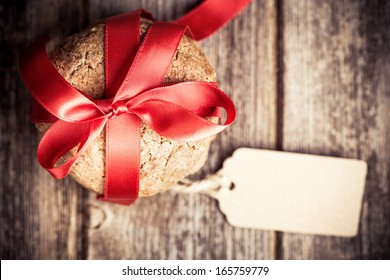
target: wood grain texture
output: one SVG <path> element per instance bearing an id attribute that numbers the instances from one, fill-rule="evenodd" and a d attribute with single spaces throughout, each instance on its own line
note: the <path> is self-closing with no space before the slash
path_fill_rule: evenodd
<path id="1" fill-rule="evenodd" d="M 1 54 L 0 83 L 1 87 L 0 120 L 0 164 L 1 168 L 0 189 L 1 202 L 0 207 L 0 255 L 2 259 L 66 259 L 83 258 L 83 253 L 81 249 L 83 218 L 82 209 L 84 193 L 75 183 L 70 180 L 56 181 L 40 167 L 36 159 L 36 149 L 38 142 L 37 133 L 28 118 L 30 105 L 30 97 L 18 74 L 17 57 L 18 50 L 31 43 L 43 34 L 50 33 L 61 26 L 55 33 L 62 36 L 78 29 L 80 7 L 73 1 L 46 1 L 14 1 L 7 7 L 5 2 L 1 2 Z M 62 25 L 63 20 L 68 24 Z"/>
<path id="2" fill-rule="evenodd" d="M 274 259 L 274 234 L 270 232 L 234 228 L 227 224 L 226 220 L 219 210 L 216 201 L 203 195 L 190 195 L 167 192 L 145 199 L 140 199 L 129 208 L 96 202 L 93 196 L 90 201 L 91 227 L 88 237 L 88 259 L 265 259 Z M 202 43 L 207 56 L 216 70 L 221 88 L 227 92 L 236 103 L 239 110 L 236 124 L 220 135 L 212 146 L 208 163 L 195 177 L 199 178 L 208 173 L 217 171 L 225 158 L 229 156 L 235 148 L 242 146 L 276 148 L 276 76 L 275 37 L 276 33 L 275 8 L 275 1 L 254 1 L 254 3 L 229 25 Z M 90 22 L 114 14 L 143 7 L 152 12 L 157 19 L 171 20 L 178 18 L 200 1 L 153 1 L 122 1 L 118 3 L 103 1 L 90 1 L 89 18 Z"/>
<path id="3" fill-rule="evenodd" d="M 390 88 L 388 81 L 390 74 L 390 2 L 386 1 L 282 1 L 283 19 L 283 93 L 283 150 L 362 159 L 368 162 L 368 174 L 361 217 L 359 235 L 354 238 L 344 238 L 291 234 L 284 234 L 280 236 L 279 258 L 290 259 L 390 259 L 390 128 L 389 124 Z"/>

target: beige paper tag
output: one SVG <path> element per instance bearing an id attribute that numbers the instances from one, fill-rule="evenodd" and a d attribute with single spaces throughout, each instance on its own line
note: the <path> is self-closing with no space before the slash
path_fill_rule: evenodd
<path id="1" fill-rule="evenodd" d="M 240 148 L 234 152 L 233 156 L 224 162 L 223 168 L 220 172 L 232 180 L 235 185 L 233 191 L 226 188 L 208 194 L 218 199 L 220 208 L 232 226 L 302 233 L 332 235 L 350 237 L 357 234 L 367 168 L 366 162 L 358 160 L 263 150 L 244 148 Z"/>

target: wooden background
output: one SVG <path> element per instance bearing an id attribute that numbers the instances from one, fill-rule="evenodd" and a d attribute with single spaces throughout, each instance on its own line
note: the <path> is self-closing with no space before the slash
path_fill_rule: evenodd
<path id="1" fill-rule="evenodd" d="M 0 150 L 0 254 L 2 259 L 390 259 L 390 1 L 354 0 L 331 1 L 269 0 L 257 0 L 230 24 L 202 44 L 211 63 L 217 71 L 221 88 L 228 92 L 237 105 L 238 117 L 236 124 L 221 134 L 213 144 L 208 163 L 196 177 L 201 178 L 207 173 L 217 171 L 225 158 L 231 155 L 235 148 L 245 146 L 362 159 L 368 161 L 368 174 L 358 236 L 353 238 L 342 238 L 234 228 L 227 223 L 214 200 L 204 195 L 166 192 L 147 199 L 139 199 L 131 208 L 97 202 L 94 195 L 84 190 L 69 178 L 58 182 L 39 166 L 35 157 L 38 138 L 34 128 L 28 119 L 30 97 L 19 76 L 17 65 L 17 52 L 44 34 L 51 33 L 63 38 L 107 16 L 143 7 L 162 20 L 176 19 L 201 1 L 195 0 L 125 1 L 79 0 L 19 0 L 0 3 L 1 52 L 0 57 Z"/>

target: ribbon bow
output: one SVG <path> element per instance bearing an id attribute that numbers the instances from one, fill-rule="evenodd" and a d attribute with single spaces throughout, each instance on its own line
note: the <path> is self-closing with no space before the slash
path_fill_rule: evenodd
<path id="1" fill-rule="evenodd" d="M 235 108 L 230 98 L 218 88 L 216 83 L 200 82 L 185 82 L 170 84 L 162 83 L 182 37 L 186 34 L 192 36 L 188 28 L 178 24 L 157 21 L 153 23 L 140 44 L 140 16 L 151 19 L 151 15 L 141 10 L 126 14 L 106 19 L 105 41 L 106 99 L 95 101 L 66 82 L 50 62 L 45 50 L 46 39 L 39 41 L 21 54 L 20 61 L 21 72 L 26 85 L 35 99 L 31 114 L 33 122 L 49 122 L 54 123 L 42 138 L 38 148 L 38 157 L 40 164 L 56 178 L 62 178 L 68 174 L 72 166 L 89 144 L 105 129 L 106 144 L 104 193 L 101 199 L 112 202 L 128 205 L 135 201 L 138 196 L 140 160 L 140 129 L 142 121 L 164 137 L 182 141 L 197 141 L 219 133 L 235 120 Z M 224 108 L 227 116 L 224 124 L 220 125 L 208 121 L 205 117 L 212 116 L 216 108 Z M 57 162 L 63 155 L 77 146 L 77 152 L 70 160 L 58 166 Z M 196 37 L 205 37 L 204 33 Z"/>

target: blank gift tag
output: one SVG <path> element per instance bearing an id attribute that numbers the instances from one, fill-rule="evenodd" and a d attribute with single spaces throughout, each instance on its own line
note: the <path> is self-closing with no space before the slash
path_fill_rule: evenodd
<path id="1" fill-rule="evenodd" d="M 355 236 L 358 231 L 359 217 L 362 201 L 367 170 L 367 165 L 365 161 L 328 157 L 244 148 L 240 148 L 234 152 L 233 156 L 225 161 L 221 173 L 231 179 L 235 186 L 232 190 L 225 188 L 209 193 L 218 200 L 221 211 L 225 214 L 229 223 L 234 226 L 241 227 L 314 234 L 333 235 L 348 237 Z"/>

